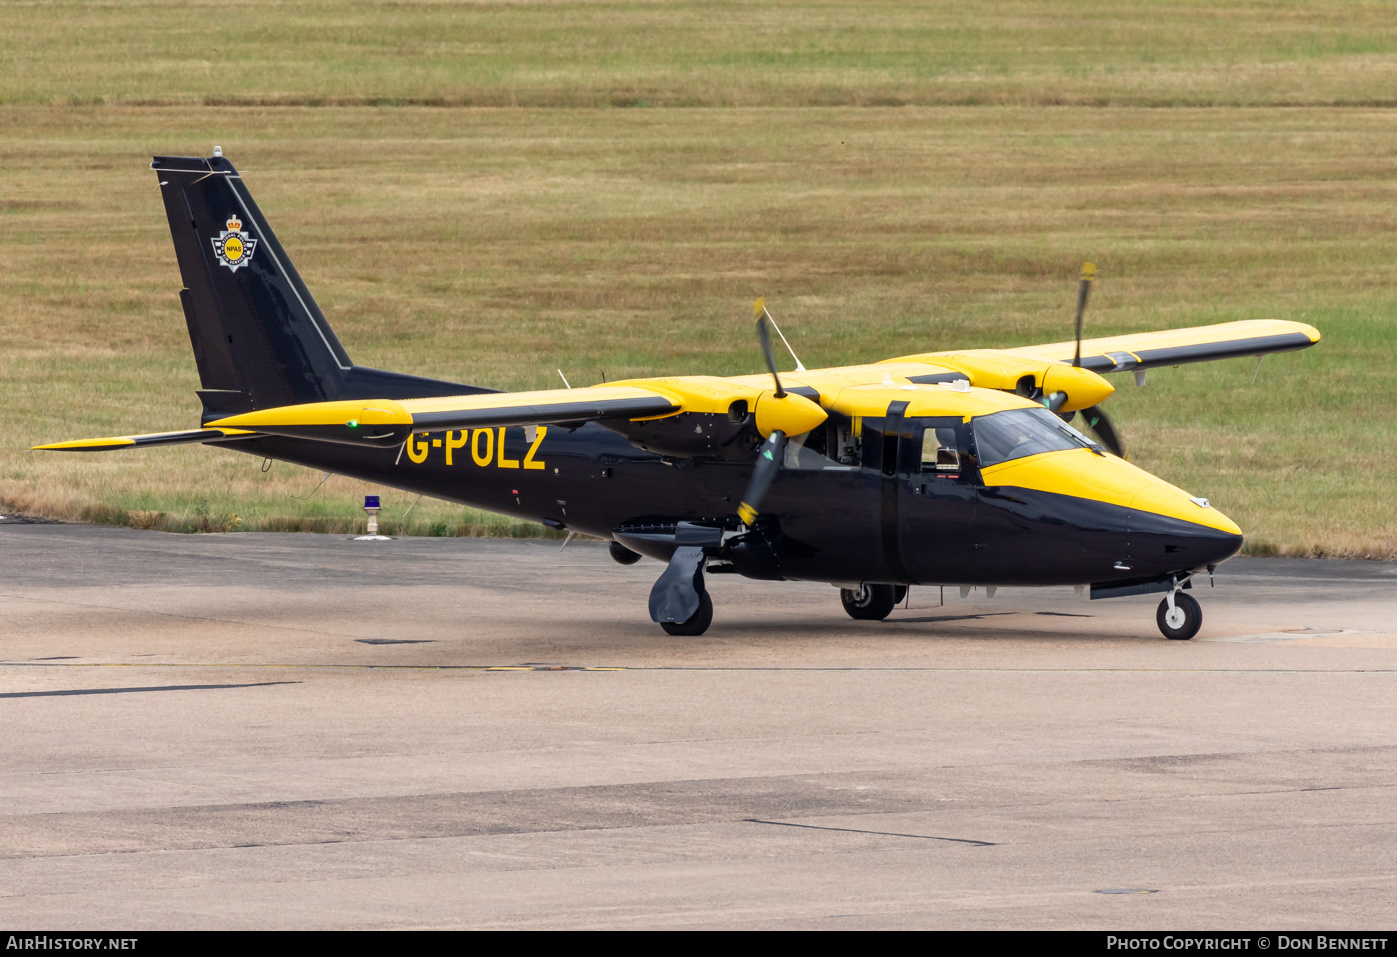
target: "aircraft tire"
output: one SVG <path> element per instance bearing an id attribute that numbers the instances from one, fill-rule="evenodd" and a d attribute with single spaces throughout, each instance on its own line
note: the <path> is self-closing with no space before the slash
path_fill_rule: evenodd
<path id="1" fill-rule="evenodd" d="M 1158 607 L 1156 616 L 1157 624 L 1164 637 L 1171 640 L 1188 640 L 1194 637 L 1201 627 L 1202 615 L 1199 603 L 1189 595 L 1183 592 L 1176 592 L 1174 596 L 1175 614 L 1171 617 L 1168 599 L 1162 600 Z"/>
<path id="2" fill-rule="evenodd" d="M 845 610 L 854 620 L 881 620 L 887 617 L 897 604 L 897 586 L 882 584 L 864 584 L 858 589 L 840 589 L 840 595 Z"/>
<path id="3" fill-rule="evenodd" d="M 700 606 L 691 617 L 683 622 L 662 622 L 661 626 L 666 633 L 672 636 L 698 636 L 703 634 L 711 624 L 713 615 L 713 605 L 710 597 L 706 590 L 700 593 Z"/>
<path id="4" fill-rule="evenodd" d="M 622 565 L 630 565 L 634 564 L 640 560 L 642 556 L 616 541 L 609 542 L 608 550 L 610 557 L 616 562 Z"/>

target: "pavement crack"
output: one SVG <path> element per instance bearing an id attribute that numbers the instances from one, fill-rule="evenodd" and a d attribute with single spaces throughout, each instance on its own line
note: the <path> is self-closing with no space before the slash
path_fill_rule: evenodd
<path id="1" fill-rule="evenodd" d="M 997 842 L 990 842 L 971 839 L 963 839 L 950 837 L 879 831 L 795 823 L 794 822 L 772 821 L 746 817 L 743 822 L 767 825 L 851 833 L 908 838 L 967 844 L 974 846 L 999 846 Z"/>
<path id="2" fill-rule="evenodd" d="M 208 684 L 86 689 L 71 689 L 43 691 L 0 693 L 0 699 L 113 694 L 173 691 L 213 690 L 261 687 L 303 683 L 298 681 L 270 681 L 264 682 L 237 684 Z"/>

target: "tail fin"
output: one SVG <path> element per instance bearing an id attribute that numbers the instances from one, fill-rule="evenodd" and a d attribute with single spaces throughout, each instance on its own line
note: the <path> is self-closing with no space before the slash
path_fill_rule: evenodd
<path id="1" fill-rule="evenodd" d="M 401 398 L 480 393 L 491 390 L 354 366 L 232 164 L 220 154 L 210 158 L 155 157 L 151 167 L 157 172 L 184 287 L 180 295 L 200 377 L 206 418 L 299 403 L 370 397 Z"/>

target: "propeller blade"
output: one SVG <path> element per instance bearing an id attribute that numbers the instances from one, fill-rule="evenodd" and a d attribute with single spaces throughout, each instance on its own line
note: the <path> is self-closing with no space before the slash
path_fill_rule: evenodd
<path id="1" fill-rule="evenodd" d="M 744 524 L 750 525 L 760 512 L 761 504 L 781 469 L 787 440 L 786 435 L 780 430 L 772 431 L 759 450 L 749 484 L 738 510 L 738 515 Z"/>
<path id="2" fill-rule="evenodd" d="M 1065 392 L 1059 391 L 1055 391 L 1044 397 L 1042 401 L 1045 407 L 1051 412 L 1058 413 L 1067 400 L 1069 395 Z"/>
<path id="3" fill-rule="evenodd" d="M 1111 421 L 1104 411 L 1100 406 L 1093 406 L 1082 410 L 1084 424 L 1101 439 L 1102 443 L 1114 454 L 1121 458 L 1125 457 L 1123 445 Z"/>
<path id="4" fill-rule="evenodd" d="M 1076 315 L 1076 327 L 1075 332 L 1076 348 L 1072 365 L 1079 368 L 1081 364 L 1081 345 L 1083 333 L 1083 317 L 1089 296 L 1091 285 L 1095 277 L 1096 266 L 1089 262 L 1084 262 L 1079 285 L 1079 294 Z"/>
<path id="5" fill-rule="evenodd" d="M 773 348 L 768 327 L 769 323 L 764 305 L 764 297 L 757 300 L 754 304 L 754 310 L 758 335 L 766 363 L 775 383 L 775 398 L 784 398 L 786 394 L 782 387 L 775 365 Z"/>

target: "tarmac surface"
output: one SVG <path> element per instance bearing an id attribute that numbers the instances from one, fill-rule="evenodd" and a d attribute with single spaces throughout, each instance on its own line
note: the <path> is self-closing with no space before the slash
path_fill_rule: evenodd
<path id="1" fill-rule="evenodd" d="M 661 565 L 615 566 L 599 544 L 435 539 L 364 543 L 333 536 L 254 534 L 191 536 L 76 526 L 0 524 L 0 927 L 43 929 L 523 927 L 1390 929 L 1397 909 L 1397 565 L 1372 562 L 1236 559 L 1195 589 L 1206 619 L 1195 641 L 1166 642 L 1153 622 L 1158 596 L 1091 602 L 1067 589 L 1001 589 L 994 598 L 921 587 L 884 623 L 848 620 L 831 586 L 709 576 L 716 621 L 702 638 L 669 638 L 647 619 L 646 598 Z"/>

